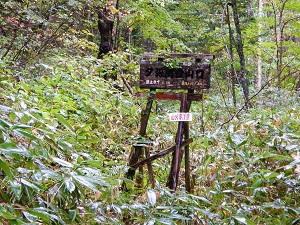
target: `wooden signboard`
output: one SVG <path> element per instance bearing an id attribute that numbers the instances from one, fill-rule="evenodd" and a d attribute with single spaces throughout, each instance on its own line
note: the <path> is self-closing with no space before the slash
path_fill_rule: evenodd
<path id="1" fill-rule="evenodd" d="M 210 88 L 210 78 L 211 68 L 209 63 L 201 63 L 201 59 L 214 59 L 214 55 L 208 54 L 181 54 L 175 53 L 164 56 L 158 56 L 151 53 L 145 53 L 143 56 L 144 60 L 141 61 L 140 66 L 140 88 L 161 89 L 187 89 L 191 90 L 208 89 Z M 165 58 L 181 58 L 188 59 L 186 58 L 194 59 L 194 62 L 183 62 L 171 67 L 166 65 L 163 60 Z M 148 59 L 154 59 L 153 58 L 158 60 L 154 61 Z"/>
<path id="2" fill-rule="evenodd" d="M 142 60 L 140 66 L 140 88 L 172 89 L 209 89 L 210 85 L 210 75 L 211 69 L 210 64 L 206 63 L 199 63 L 195 62 L 191 63 L 180 63 L 175 67 L 170 67 L 166 66 L 160 61 L 154 61 Z"/>
<path id="3" fill-rule="evenodd" d="M 143 165 L 147 164 L 150 181 L 154 189 L 155 183 L 152 167 L 152 161 L 165 155 L 172 152 L 173 158 L 166 186 L 175 191 L 179 181 L 179 173 L 181 161 L 184 153 L 185 165 L 185 186 L 187 191 L 191 193 L 193 188 L 190 179 L 189 144 L 193 141 L 189 136 L 189 127 L 188 122 L 192 120 L 192 113 L 189 112 L 192 101 L 202 101 L 202 93 L 194 93 L 200 89 L 210 89 L 210 78 L 211 68 L 209 63 L 202 63 L 201 60 L 205 59 L 209 60 L 214 59 L 214 55 L 206 54 L 170 54 L 162 56 L 158 56 L 150 53 L 144 53 L 140 66 L 140 88 L 148 88 L 152 90 L 149 94 L 146 107 L 141 114 L 141 124 L 139 134 L 140 137 L 146 137 L 146 130 L 151 111 L 152 106 L 154 99 L 177 100 L 181 101 L 180 112 L 170 114 L 170 121 L 174 121 L 178 122 L 178 126 L 175 143 L 172 147 L 162 150 L 155 154 L 150 155 L 150 148 L 147 143 L 135 145 L 130 155 L 129 162 L 129 168 L 126 174 L 127 178 L 133 179 L 137 168 L 142 175 L 143 171 Z M 164 58 L 183 58 L 187 61 L 186 58 L 194 59 L 193 62 L 183 62 L 171 67 L 164 62 Z M 178 92 L 180 93 L 166 92 L 164 93 L 156 92 L 156 89 L 170 89 L 174 90 L 179 89 L 187 90 L 186 93 Z M 141 176 L 137 176 L 138 183 L 142 185 Z M 122 186 L 124 190 L 128 190 L 125 181 Z"/>

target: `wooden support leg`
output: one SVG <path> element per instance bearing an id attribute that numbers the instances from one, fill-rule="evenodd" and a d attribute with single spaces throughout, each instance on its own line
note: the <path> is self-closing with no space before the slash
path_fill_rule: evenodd
<path id="1" fill-rule="evenodd" d="M 151 94 L 148 99 L 148 101 L 145 109 L 143 111 L 142 109 L 141 118 L 141 125 L 139 133 L 140 136 L 143 137 L 146 135 L 146 131 L 152 107 L 153 101 L 153 95 L 155 94 Z M 129 166 L 130 166 L 136 163 L 142 155 L 143 153 L 143 147 L 141 146 L 135 146 L 132 151 L 129 158 Z M 131 166 L 126 174 L 126 177 L 132 180 L 135 174 L 136 168 L 133 168 Z M 125 185 L 123 182 L 123 189 L 126 189 Z"/>
<path id="2" fill-rule="evenodd" d="M 190 176 L 190 160 L 189 145 L 186 145 L 185 148 L 185 179 L 186 191 L 190 193 L 191 193 Z M 189 139 L 189 126 L 188 122 L 185 122 L 184 127 L 184 136 L 185 140 Z"/>
<path id="3" fill-rule="evenodd" d="M 193 188 L 191 183 L 190 166 L 190 154 L 189 145 L 186 145 L 185 148 L 185 179 L 186 191 L 189 193 L 193 193 Z M 184 140 L 189 139 L 189 124 L 187 121 L 184 126 L 184 137 L 186 139 Z M 188 101 L 187 105 L 186 106 L 186 111 L 187 113 L 190 109 L 191 105 L 191 101 Z M 194 90 L 189 90 L 188 93 L 194 93 Z M 202 99 L 202 94 L 200 94 L 200 98 Z M 192 181 L 194 181 L 193 179 Z"/>
<path id="4" fill-rule="evenodd" d="M 148 163 L 147 161 L 147 163 L 149 178 L 151 185 L 152 188 L 155 188 L 155 182 L 154 178 L 152 164 L 150 160 Z M 145 151 L 146 158 L 149 158 L 150 156 L 150 152 L 148 146 L 147 148 L 146 146 Z"/>
<path id="5" fill-rule="evenodd" d="M 173 152 L 173 156 L 172 163 L 170 173 L 168 179 L 167 186 L 175 192 L 177 188 L 177 185 L 179 176 L 180 164 L 182 156 L 181 150 L 181 146 L 183 137 L 183 131 L 184 121 L 183 123 L 182 121 L 178 123 L 178 128 L 176 138 L 176 148 L 174 154 Z M 180 112 L 185 112 L 187 107 L 187 95 L 185 94 L 183 94 L 180 108 Z"/>

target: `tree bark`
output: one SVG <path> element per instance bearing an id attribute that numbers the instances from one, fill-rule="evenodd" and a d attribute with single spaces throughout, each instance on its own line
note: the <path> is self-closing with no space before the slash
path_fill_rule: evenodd
<path id="1" fill-rule="evenodd" d="M 103 10 L 104 11 L 100 10 L 98 12 L 98 29 L 100 33 L 101 41 L 99 47 L 98 58 L 101 58 L 102 55 L 107 53 L 113 50 L 113 33 L 114 23 L 113 19 L 110 19 L 109 16 L 109 9 L 107 8 Z"/>
<path id="2" fill-rule="evenodd" d="M 231 74 L 230 72 L 231 84 L 231 89 L 232 93 L 233 101 L 234 106 L 236 107 L 236 101 L 235 86 L 236 74 L 233 63 L 233 46 L 234 40 L 233 33 L 231 27 L 230 19 L 229 14 L 229 6 L 227 3 L 226 8 L 227 12 L 226 16 L 229 32 L 229 50 L 228 48 L 230 58 Z"/>
<path id="3" fill-rule="evenodd" d="M 247 103 L 246 107 L 251 109 L 251 105 L 249 101 L 249 88 L 248 86 L 249 82 L 246 75 L 246 69 L 245 58 L 243 50 L 243 44 L 239 19 L 238 15 L 237 6 L 236 0 L 232 0 L 232 4 L 234 19 L 235 26 L 237 35 L 236 36 L 237 41 L 236 44 L 236 48 L 239 56 L 241 69 L 240 72 L 240 81 L 242 86 L 244 97 L 245 102 Z"/>
<path id="4" fill-rule="evenodd" d="M 258 43 L 259 47 L 258 52 L 257 71 L 257 76 L 256 85 L 258 89 L 260 89 L 262 85 L 262 52 L 260 48 L 261 47 L 262 39 L 261 37 L 262 33 L 262 29 L 263 27 L 261 22 L 263 14 L 262 15 L 263 7 L 263 0 L 259 0 L 258 13 Z"/>

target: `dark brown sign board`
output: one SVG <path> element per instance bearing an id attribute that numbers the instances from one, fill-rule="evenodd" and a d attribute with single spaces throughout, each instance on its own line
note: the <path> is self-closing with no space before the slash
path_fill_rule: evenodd
<path id="1" fill-rule="evenodd" d="M 141 61 L 140 66 L 140 88 L 161 89 L 196 89 L 194 90 L 203 89 L 210 89 L 210 78 L 211 68 L 209 63 L 200 63 L 201 59 L 212 59 L 215 57 L 213 55 L 191 54 L 170 54 L 166 56 L 157 56 L 149 54 L 144 54 L 144 60 Z M 171 67 L 164 64 L 163 59 L 168 57 L 171 58 L 194 58 L 196 62 L 181 62 L 176 65 Z M 157 58 L 157 61 L 149 60 L 149 58 Z"/>

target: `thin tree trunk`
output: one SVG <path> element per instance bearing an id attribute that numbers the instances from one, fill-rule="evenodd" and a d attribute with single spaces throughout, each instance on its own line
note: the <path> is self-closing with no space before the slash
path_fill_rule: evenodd
<path id="1" fill-rule="evenodd" d="M 279 89 L 281 85 L 281 79 L 283 67 L 283 56 L 284 48 L 283 50 L 284 33 L 284 29 L 285 25 L 283 19 L 283 14 L 287 0 L 285 0 L 282 4 L 282 6 L 280 10 L 278 23 L 279 27 L 279 36 L 277 40 L 278 40 L 277 51 L 277 68 L 278 83 L 277 85 Z"/>
<path id="2" fill-rule="evenodd" d="M 241 69 L 240 74 L 240 78 L 244 96 L 244 99 L 247 104 L 247 108 L 251 108 L 251 105 L 249 101 L 249 89 L 248 84 L 249 82 L 246 75 L 246 69 L 245 58 L 243 50 L 243 43 L 242 38 L 241 31 L 238 14 L 236 0 L 232 0 L 232 4 L 234 19 L 235 26 L 236 28 L 236 34 L 237 32 L 236 39 L 237 39 L 236 44 L 237 51 L 239 56 Z"/>
<path id="3" fill-rule="evenodd" d="M 231 27 L 230 19 L 229 14 L 229 7 L 227 3 L 226 8 L 227 12 L 226 16 L 229 32 L 229 50 L 228 48 L 230 60 L 231 72 L 230 76 L 231 80 L 231 88 L 233 101 L 235 108 L 236 106 L 236 101 L 235 86 L 235 82 L 236 74 L 233 63 L 233 44 L 234 40 L 233 33 Z"/>
<path id="4" fill-rule="evenodd" d="M 258 89 L 260 89 L 262 84 L 262 52 L 260 48 L 262 41 L 261 34 L 262 36 L 262 30 L 263 26 L 261 22 L 262 20 L 263 12 L 262 14 L 263 8 L 263 0 L 259 0 L 258 13 L 258 43 L 259 47 L 258 52 L 257 71 L 257 79 L 256 84 Z"/>

